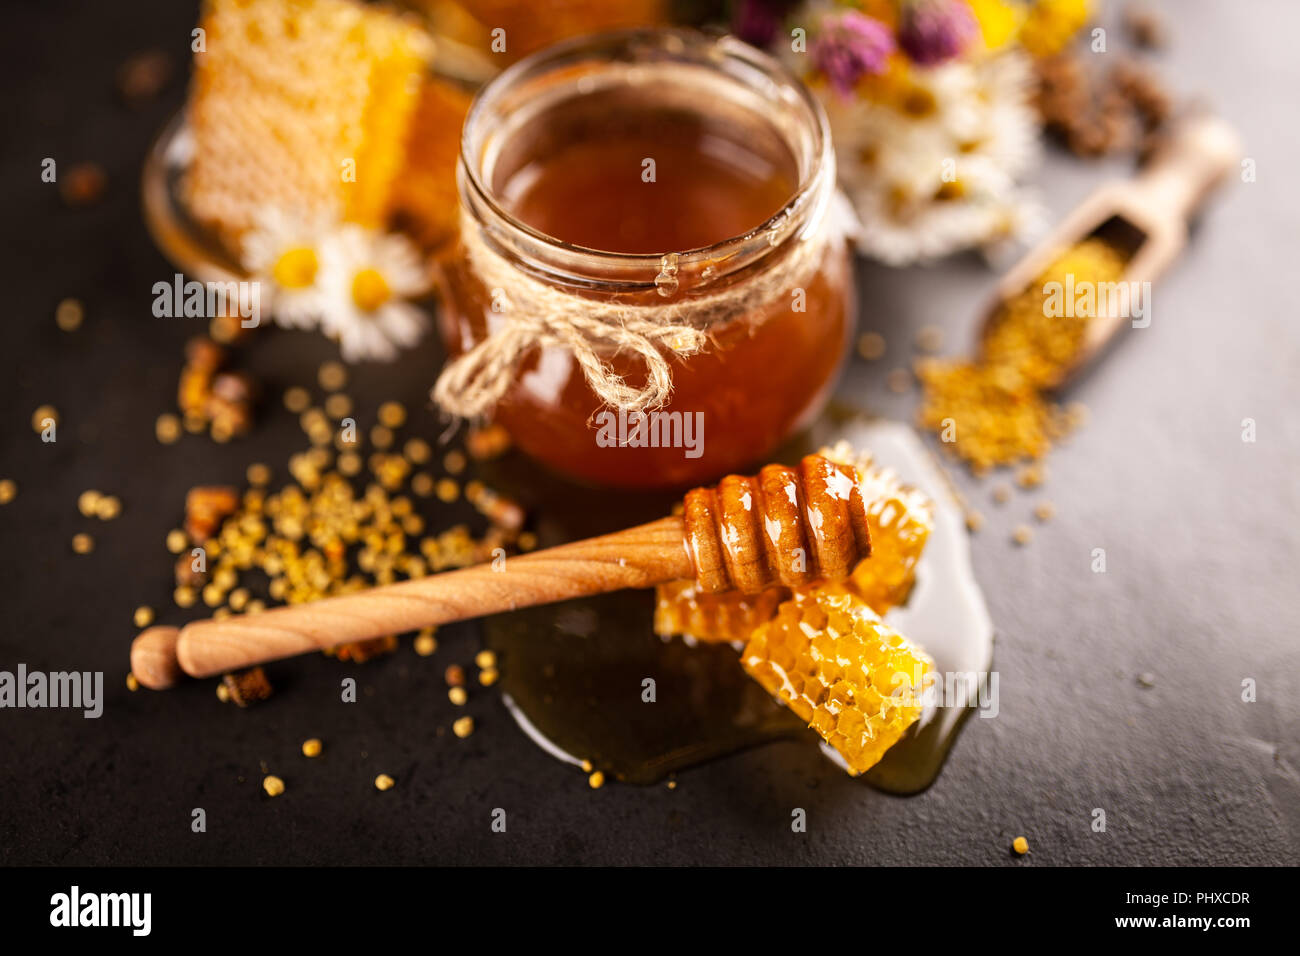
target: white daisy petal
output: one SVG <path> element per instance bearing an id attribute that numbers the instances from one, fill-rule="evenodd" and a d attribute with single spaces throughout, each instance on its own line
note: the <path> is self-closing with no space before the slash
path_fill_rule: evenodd
<path id="1" fill-rule="evenodd" d="M 410 347 L 417 343 L 427 325 L 425 314 L 417 308 L 405 303 L 395 303 L 381 309 L 377 317 L 378 325 L 392 341 L 405 347 Z"/>
<path id="2" fill-rule="evenodd" d="M 241 265 L 262 287 L 263 301 L 278 323 L 287 327 L 310 328 L 320 316 L 322 303 L 319 285 L 321 237 L 327 233 L 329 224 L 317 216 L 299 216 L 274 208 L 267 208 L 259 212 L 254 227 L 241 238 Z M 277 267 L 286 253 L 308 250 L 316 257 L 315 275 L 305 285 L 283 286 L 277 281 Z"/>
<path id="3" fill-rule="evenodd" d="M 350 223 L 338 229 L 321 245 L 322 327 L 339 341 L 342 356 L 349 362 L 368 360 L 391 361 L 399 355 L 399 349 L 414 346 L 429 324 L 425 313 L 406 299 L 426 293 L 430 285 L 428 271 L 417 248 L 400 234 L 380 234 Z"/>

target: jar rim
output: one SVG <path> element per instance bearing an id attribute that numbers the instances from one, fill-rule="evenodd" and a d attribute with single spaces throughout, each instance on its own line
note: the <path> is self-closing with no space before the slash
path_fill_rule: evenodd
<path id="1" fill-rule="evenodd" d="M 645 291 L 671 258 L 673 271 L 692 289 L 745 268 L 816 226 L 825 214 L 834 190 L 835 166 L 828 120 L 822 106 L 808 88 L 777 59 L 730 35 L 712 34 L 689 28 L 658 28 L 613 31 L 562 42 L 527 56 L 498 74 L 478 92 L 465 121 L 457 172 L 460 198 L 464 211 L 486 229 L 493 244 L 504 248 L 531 272 L 545 279 L 609 291 Z M 589 248 L 544 233 L 515 216 L 498 197 L 482 172 L 496 111 L 510 94 L 561 69 L 595 61 L 601 56 L 632 69 L 675 59 L 713 70 L 752 94 L 760 82 L 763 94 L 774 96 L 797 116 L 807 140 L 803 149 L 787 141 L 798 166 L 798 183 L 785 203 L 763 222 L 747 232 L 695 248 L 654 253 L 623 253 Z"/>

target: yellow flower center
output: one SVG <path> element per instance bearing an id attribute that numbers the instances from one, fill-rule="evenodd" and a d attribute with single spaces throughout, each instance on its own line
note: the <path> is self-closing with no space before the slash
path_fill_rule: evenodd
<path id="1" fill-rule="evenodd" d="M 943 182 L 936 192 L 935 198 L 942 201 L 957 200 L 963 198 L 967 192 L 964 184 L 960 179 Z"/>
<path id="2" fill-rule="evenodd" d="M 308 288 L 314 283 L 318 269 L 318 260 L 314 250 L 306 247 L 288 249 L 276 261 L 272 269 L 272 276 L 277 285 L 286 289 L 301 289 Z"/>
<path id="3" fill-rule="evenodd" d="M 353 279 L 351 290 L 353 301 L 360 310 L 372 313 L 386 303 L 391 297 L 391 290 L 384 276 L 377 269 L 367 268 L 357 272 Z"/>
<path id="4" fill-rule="evenodd" d="M 938 107 L 937 101 L 933 94 L 927 89 L 918 85 L 912 85 L 903 92 L 900 99 L 899 106 L 903 113 L 915 119 L 927 118 L 935 113 Z"/>

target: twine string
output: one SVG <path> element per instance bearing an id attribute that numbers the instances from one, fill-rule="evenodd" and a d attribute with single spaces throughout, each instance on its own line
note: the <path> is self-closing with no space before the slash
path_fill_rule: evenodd
<path id="1" fill-rule="evenodd" d="M 469 268 L 498 301 L 504 298 L 505 321 L 482 341 L 444 366 L 431 394 L 436 403 L 450 415 L 474 419 L 484 417 L 504 397 L 515 380 L 520 363 L 535 348 L 559 347 L 572 354 L 593 392 L 608 406 L 632 412 L 666 405 L 672 393 L 671 356 L 688 356 L 701 351 L 709 340 L 708 329 L 737 318 L 762 315 L 763 306 L 807 280 L 833 239 L 844 235 L 838 226 L 818 230 L 814 236 L 799 239 L 789 255 L 754 279 L 735 283 L 717 292 L 663 304 L 632 304 L 592 300 L 530 277 L 485 241 L 481 229 L 462 211 L 461 240 Z M 644 385 L 634 387 L 616 372 L 606 357 L 629 351 L 639 357 L 646 373 Z"/>

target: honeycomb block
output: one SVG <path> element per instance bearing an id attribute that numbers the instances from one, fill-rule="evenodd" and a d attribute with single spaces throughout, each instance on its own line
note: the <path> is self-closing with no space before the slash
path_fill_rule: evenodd
<path id="1" fill-rule="evenodd" d="M 693 580 L 665 583 L 656 588 L 655 632 L 664 637 L 681 635 L 705 642 L 744 642 L 756 628 L 774 615 L 779 604 L 790 596 L 790 590 L 783 588 L 771 588 L 756 594 L 743 594 L 736 592 L 702 593 Z"/>
<path id="2" fill-rule="evenodd" d="M 915 581 L 916 568 L 934 525 L 933 504 L 928 496 L 915 487 L 903 485 L 893 471 L 875 465 L 869 454 L 855 452 L 845 441 L 821 450 L 820 454 L 839 463 L 853 465 L 860 475 L 864 499 L 868 504 L 868 523 L 871 535 L 872 555 L 853 570 L 848 583 L 877 615 L 884 616 L 888 610 L 905 602 Z"/>
<path id="3" fill-rule="evenodd" d="M 854 776 L 873 767 L 922 713 L 921 696 L 932 678 L 934 663 L 926 653 L 884 623 L 860 596 L 842 585 L 827 584 L 797 593 L 781 605 L 773 618 L 756 629 L 741 655 L 746 671 L 774 697 L 804 720 L 843 757 Z"/>
<path id="4" fill-rule="evenodd" d="M 346 0 L 206 0 L 201 19 L 205 49 L 195 53 L 195 72 L 188 113 L 196 151 L 184 187 L 192 214 L 232 236 L 252 226 L 260 209 L 270 206 L 298 215 L 317 215 L 380 227 L 388 213 L 393 182 L 401 169 L 408 131 L 433 45 L 420 26 L 387 10 Z"/>
<path id="5" fill-rule="evenodd" d="M 892 471 L 875 466 L 869 455 L 858 454 L 846 443 L 823 449 L 818 454 L 857 468 L 864 489 L 873 555 L 857 565 L 847 582 L 879 616 L 905 601 L 914 583 L 916 568 L 933 526 L 933 505 L 927 495 L 915 488 L 903 485 Z M 790 596 L 789 589 L 773 588 L 754 596 L 730 592 L 710 594 L 700 592 L 693 582 L 683 581 L 658 586 L 654 628 L 660 636 L 685 635 L 704 642 L 745 642 L 756 627 L 773 616 L 778 605 Z"/>
<path id="6" fill-rule="evenodd" d="M 394 183 L 393 206 L 400 223 L 427 248 L 437 247 L 455 234 L 458 224 L 459 203 L 456 179 L 462 129 L 472 98 L 469 93 L 446 81 L 430 77 L 424 84 L 411 125 L 403 170 Z"/>

